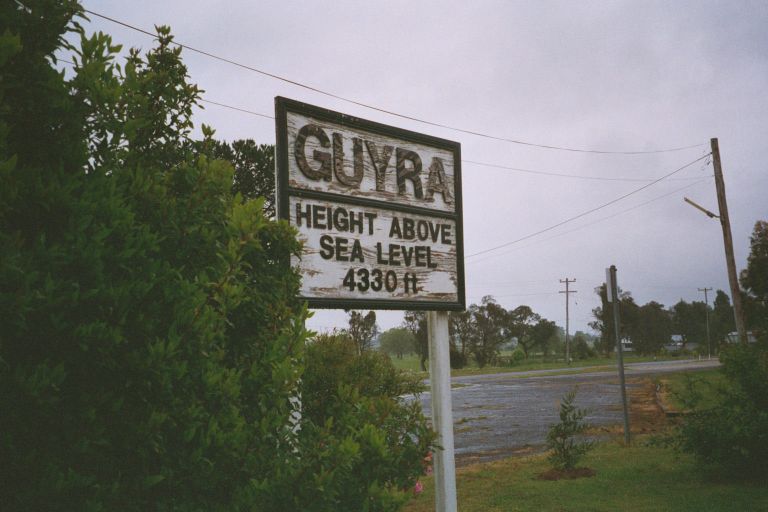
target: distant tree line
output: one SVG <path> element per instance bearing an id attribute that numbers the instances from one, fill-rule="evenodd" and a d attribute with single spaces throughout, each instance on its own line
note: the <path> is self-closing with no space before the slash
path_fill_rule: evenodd
<path id="1" fill-rule="evenodd" d="M 472 304 L 464 312 L 449 312 L 449 326 L 452 368 L 461 368 L 473 360 L 480 367 L 499 363 L 502 348 L 509 347 L 522 352 L 517 357 L 527 360 L 534 352 L 546 357 L 564 352 L 564 336 L 561 328 L 524 305 L 507 310 L 491 296 L 485 296 L 479 304 Z M 638 305 L 629 291 L 618 289 L 620 338 L 637 353 L 645 355 L 658 354 L 669 346 L 676 334 L 683 350 L 696 348 L 716 354 L 735 328 L 733 309 L 729 295 L 718 289 L 711 304 L 700 301 L 688 302 L 682 299 L 669 308 L 656 301 Z M 740 274 L 747 327 L 757 338 L 768 330 L 768 221 L 758 221 L 754 226 L 747 266 Z M 612 305 L 607 301 L 605 284 L 595 289 L 602 305 L 592 310 L 595 320 L 588 325 L 599 335 L 595 338 L 578 331 L 571 340 L 570 355 L 574 360 L 592 357 L 598 352 L 607 356 L 614 352 L 616 343 Z M 383 332 L 380 341 L 382 350 L 399 358 L 408 353 L 417 353 L 422 370 L 426 370 L 428 355 L 427 313 L 418 311 L 406 311 L 403 326 Z M 707 318 L 709 325 L 709 348 L 707 334 Z M 349 323 L 353 331 L 355 322 Z"/>
<path id="2" fill-rule="evenodd" d="M 449 314 L 450 323 L 452 367 L 463 367 L 473 358 L 480 367 L 496 361 L 502 346 L 512 343 L 522 350 L 526 359 L 533 351 L 546 356 L 556 353 L 563 343 L 562 329 L 523 305 L 508 311 L 501 307 L 490 295 L 477 304 L 473 304 L 464 312 Z M 735 328 L 730 298 L 723 290 L 717 290 L 711 306 L 699 301 L 688 302 L 682 299 L 669 308 L 654 300 L 639 306 L 629 292 L 620 290 L 620 338 L 631 343 L 634 351 L 641 354 L 657 354 L 671 342 L 672 335 L 679 335 L 684 350 L 696 344 L 702 349 L 707 346 L 706 319 L 709 313 L 710 337 L 713 354 Z M 213 140 L 208 150 L 217 158 L 230 162 L 235 170 L 232 192 L 247 199 L 264 197 L 263 209 L 267 217 L 275 218 L 274 145 L 256 144 L 252 139 L 229 142 Z M 768 328 L 768 308 L 763 297 L 768 287 L 768 221 L 758 221 L 754 228 L 748 265 L 741 273 L 740 280 L 745 291 L 742 297 L 749 329 L 764 333 Z M 428 359 L 426 313 L 407 311 L 403 325 L 392 332 L 384 332 L 379 342 L 383 351 L 400 358 L 409 353 L 418 353 L 423 370 Z M 607 356 L 616 349 L 612 308 L 607 303 L 604 285 L 594 289 L 601 299 L 601 306 L 592 310 L 595 320 L 588 325 L 599 335 L 595 343 L 584 333 L 575 333 L 571 343 L 571 356 L 575 359 L 590 358 L 595 350 Z M 379 332 L 373 311 L 364 316 L 359 312 L 351 311 L 348 332 L 357 345 L 359 353 L 371 348 Z"/>
<path id="3" fill-rule="evenodd" d="M 638 305 L 629 291 L 619 289 L 619 317 L 620 339 L 630 342 L 634 351 L 641 354 L 656 354 L 672 342 L 672 335 L 679 335 L 684 349 L 694 343 L 706 348 L 707 343 L 706 322 L 709 314 L 710 336 L 713 350 L 726 338 L 727 334 L 735 330 L 733 311 L 728 294 L 717 289 L 713 305 L 707 305 L 702 301 L 687 302 L 682 299 L 669 309 L 654 300 L 642 305 Z M 589 324 L 600 336 L 596 348 L 605 355 L 614 352 L 616 341 L 613 314 L 613 306 L 607 302 L 605 284 L 595 289 L 595 293 L 600 296 L 602 305 L 592 310 L 595 320 Z"/>
<path id="4" fill-rule="evenodd" d="M 563 330 L 553 322 L 536 313 L 526 304 L 507 310 L 491 296 L 485 296 L 479 304 L 472 304 L 464 312 L 449 312 L 449 326 L 451 366 L 458 369 L 473 361 L 480 367 L 504 362 L 500 358 L 503 348 L 511 348 L 518 353 L 517 359 L 526 359 L 535 353 L 548 357 L 563 352 L 564 337 Z M 406 311 L 403 326 L 386 331 L 381 335 L 380 342 L 382 350 L 398 357 L 408 353 L 416 353 L 419 357 L 422 370 L 426 370 L 428 349 L 427 314 L 421 311 Z M 585 334 L 581 333 L 573 338 L 573 348 L 579 342 L 581 349 L 578 353 L 580 357 L 590 357 L 593 353 Z"/>
<path id="5" fill-rule="evenodd" d="M 687 302 L 682 299 L 670 308 L 666 308 L 660 303 L 653 301 L 641 306 L 636 303 L 630 292 L 619 290 L 619 300 L 620 338 L 631 342 L 634 350 L 642 354 L 655 354 L 670 342 L 672 335 L 679 335 L 684 348 L 696 342 L 702 350 L 707 350 L 707 315 L 709 319 L 710 338 L 713 354 L 726 341 L 728 334 L 736 331 L 732 305 L 729 297 L 723 290 L 717 290 L 711 306 L 702 301 Z M 741 272 L 740 277 L 747 329 L 758 337 L 768 331 L 768 244 L 768 221 L 758 221 L 754 227 L 746 269 Z M 605 284 L 594 290 L 601 297 L 601 306 L 593 309 L 594 321 L 589 324 L 600 336 L 597 347 L 604 355 L 612 352 L 615 346 L 613 307 L 607 302 Z"/>

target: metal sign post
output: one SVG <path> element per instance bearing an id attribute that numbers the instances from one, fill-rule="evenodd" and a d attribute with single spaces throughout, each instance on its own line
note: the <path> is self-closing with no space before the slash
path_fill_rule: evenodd
<path id="1" fill-rule="evenodd" d="M 606 271 L 606 292 L 608 302 L 613 302 L 613 314 L 617 353 L 617 362 L 623 409 L 624 431 L 624 437 L 626 446 L 630 444 L 630 430 L 628 408 L 628 402 L 626 392 L 623 358 L 623 350 L 620 337 L 619 304 L 618 288 L 616 278 L 616 267 L 612 264 Z"/>
<path id="2" fill-rule="evenodd" d="M 432 412 L 433 426 L 438 435 L 437 444 L 443 448 L 436 451 L 433 457 L 435 481 L 435 498 L 436 512 L 455 512 L 457 508 L 452 407 L 450 372 L 448 316 L 446 312 L 428 312 L 429 360 Z"/>
<path id="3" fill-rule="evenodd" d="M 369 121 L 280 97 L 276 99 L 276 180 L 278 216 L 295 227 L 303 250 L 286 259 L 302 276 L 300 295 L 312 308 L 428 310 L 429 351 L 433 425 L 441 447 L 434 455 L 437 512 L 453 512 L 457 510 L 450 375 L 449 340 L 447 311 L 464 311 L 465 304 L 460 147 L 458 143 Z"/>

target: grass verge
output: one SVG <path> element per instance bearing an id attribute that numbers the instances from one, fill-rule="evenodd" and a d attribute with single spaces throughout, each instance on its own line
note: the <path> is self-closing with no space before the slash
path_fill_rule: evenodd
<path id="1" fill-rule="evenodd" d="M 692 392 L 699 395 L 701 408 L 705 408 L 716 403 L 719 396 L 719 389 L 727 385 L 727 380 L 719 369 L 713 369 L 689 373 L 676 373 L 667 375 L 659 380 L 663 391 L 662 396 L 666 406 L 674 410 L 683 411 L 688 409 L 688 401 Z"/>
<path id="2" fill-rule="evenodd" d="M 573 361 L 569 367 L 563 360 L 546 361 L 539 359 L 532 359 L 518 363 L 513 366 L 486 366 L 482 368 L 472 365 L 459 369 L 451 370 L 451 377 L 504 373 L 520 372 L 536 370 L 553 370 L 552 375 L 565 371 L 571 373 L 581 373 L 585 371 L 610 371 L 616 368 L 616 358 L 594 358 L 592 359 Z M 428 378 L 428 373 L 420 370 L 418 356 L 411 354 L 399 359 L 394 357 L 390 359 L 397 369 L 411 371 L 424 378 Z M 651 356 L 626 355 L 624 359 L 625 364 L 641 362 L 649 362 L 655 359 Z M 660 358 L 657 360 L 662 361 L 667 359 Z M 667 358 L 672 361 L 677 358 Z"/>
<path id="3" fill-rule="evenodd" d="M 573 480 L 543 481 L 535 477 L 549 468 L 544 456 L 509 459 L 466 467 L 457 472 L 458 510 L 491 512 L 498 511 L 567 511 L 571 512 L 628 511 L 681 511 L 768 511 L 768 487 L 764 484 L 715 480 L 698 470 L 693 459 L 667 448 L 646 445 L 641 437 L 633 446 L 626 448 L 615 442 L 605 442 L 585 457 L 583 465 L 596 470 L 596 477 Z M 414 498 L 405 508 L 406 512 L 434 512 L 433 482 L 431 477 L 426 479 L 424 493 Z"/>

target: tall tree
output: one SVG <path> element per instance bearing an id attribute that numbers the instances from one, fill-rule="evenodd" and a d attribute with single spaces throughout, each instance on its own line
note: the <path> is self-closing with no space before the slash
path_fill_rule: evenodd
<path id="1" fill-rule="evenodd" d="M 745 307 L 747 324 L 750 329 L 768 333 L 768 221 L 761 220 L 756 222 L 750 241 L 750 253 L 748 257 L 747 268 L 741 272 L 740 281 L 746 292 L 746 302 Z"/>
<path id="2" fill-rule="evenodd" d="M 638 353 L 645 354 L 654 354 L 661 350 L 664 346 L 670 342 L 672 333 L 672 319 L 670 313 L 665 309 L 663 305 L 654 301 L 652 301 L 638 308 L 637 321 L 634 327 L 632 337 L 633 347 Z"/>
<path id="3" fill-rule="evenodd" d="M 607 356 L 614 352 L 616 344 L 613 309 L 613 304 L 607 301 L 606 286 L 603 284 L 595 289 L 595 293 L 601 298 L 601 306 L 593 309 L 595 320 L 589 323 L 592 329 L 600 333 L 596 348 L 603 354 Z M 631 339 L 631 333 L 636 325 L 638 308 L 630 292 L 618 288 L 619 300 L 619 314 L 620 330 L 619 335 L 622 340 Z"/>
<path id="4" fill-rule="evenodd" d="M 466 358 L 468 354 L 469 348 L 474 331 L 474 326 L 471 314 L 469 310 L 458 312 L 449 312 L 449 329 L 454 345 L 463 357 Z"/>
<path id="5" fill-rule="evenodd" d="M 593 330 L 601 334 L 595 347 L 602 353 L 607 356 L 614 350 L 615 340 L 615 332 L 613 318 L 613 312 L 610 304 L 607 300 L 606 289 L 606 285 L 604 284 L 594 289 L 595 293 L 601 298 L 601 306 L 594 308 L 591 312 L 596 319 L 588 324 Z"/>
<path id="6" fill-rule="evenodd" d="M 426 361 L 428 360 L 429 351 L 428 344 L 428 330 L 426 313 L 422 311 L 405 311 L 403 326 L 408 329 L 414 336 L 414 346 L 416 351 L 419 356 L 420 364 L 421 371 L 427 371 Z"/>
<path id="7" fill-rule="evenodd" d="M 245 199 L 263 198 L 263 206 L 265 215 L 271 218 L 275 218 L 275 174 L 274 145 L 266 144 L 257 144 L 253 139 L 241 139 L 229 143 L 221 141 L 215 141 L 210 150 L 214 157 L 227 161 L 234 167 L 234 173 L 232 189 L 233 193 L 239 194 Z"/>
<path id="8" fill-rule="evenodd" d="M 622 339 L 631 342 L 633 347 L 641 327 L 642 321 L 640 307 L 628 291 L 626 294 L 620 295 L 620 319 Z"/>
<path id="9" fill-rule="evenodd" d="M 380 344 L 380 349 L 385 353 L 396 356 L 398 359 L 402 359 L 404 354 L 408 354 L 414 352 L 415 337 L 409 330 L 404 327 L 396 327 L 383 332 L 379 338 Z"/>
<path id="10" fill-rule="evenodd" d="M 480 305 L 472 305 L 469 309 L 472 316 L 473 334 L 471 338 L 470 351 L 479 366 L 483 367 L 493 361 L 499 352 L 500 346 L 508 341 L 510 337 L 509 332 L 508 312 L 490 296 L 484 296 Z"/>
<path id="11" fill-rule="evenodd" d="M 376 316 L 375 311 L 370 311 L 364 316 L 360 311 L 352 310 L 348 312 L 349 317 L 348 319 L 349 325 L 346 331 L 355 344 L 360 355 L 372 347 L 374 339 L 378 334 L 378 327 L 376 323 Z"/>
<path id="12" fill-rule="evenodd" d="M 538 348 L 546 355 L 552 350 L 554 350 L 559 339 L 558 334 L 558 326 L 552 321 L 542 318 L 541 317 L 536 324 L 531 327 L 529 337 L 533 346 Z"/>
<path id="13" fill-rule="evenodd" d="M 756 222 L 750 241 L 750 253 L 747 260 L 747 268 L 741 272 L 740 280 L 742 285 L 750 295 L 764 302 L 768 300 L 768 221 L 761 220 Z"/>
<path id="14" fill-rule="evenodd" d="M 517 339 L 517 344 L 524 352 L 527 359 L 531 350 L 537 345 L 538 340 L 531 335 L 532 328 L 540 321 L 540 316 L 534 312 L 528 305 L 521 305 L 511 311 L 507 318 L 507 324 L 510 336 Z"/>
<path id="15" fill-rule="evenodd" d="M 713 351 L 722 343 L 727 340 L 727 335 L 736 330 L 733 309 L 728 295 L 722 290 L 717 289 L 714 304 L 710 319 L 712 347 Z"/>
<path id="16" fill-rule="evenodd" d="M 676 334 L 682 335 L 683 345 L 686 346 L 690 343 L 694 343 L 706 345 L 706 322 L 707 308 L 705 303 L 700 301 L 696 301 L 689 303 L 681 299 L 672 309 L 673 321 L 673 328 Z"/>

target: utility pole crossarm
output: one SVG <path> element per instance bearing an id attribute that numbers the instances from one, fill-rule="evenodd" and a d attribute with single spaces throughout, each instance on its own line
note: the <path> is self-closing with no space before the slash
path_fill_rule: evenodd
<path id="1" fill-rule="evenodd" d="M 719 216 L 715 214 L 703 207 L 699 205 L 690 199 L 686 197 L 684 197 L 684 201 L 703 212 L 704 213 L 711 218 L 719 218 Z"/>

